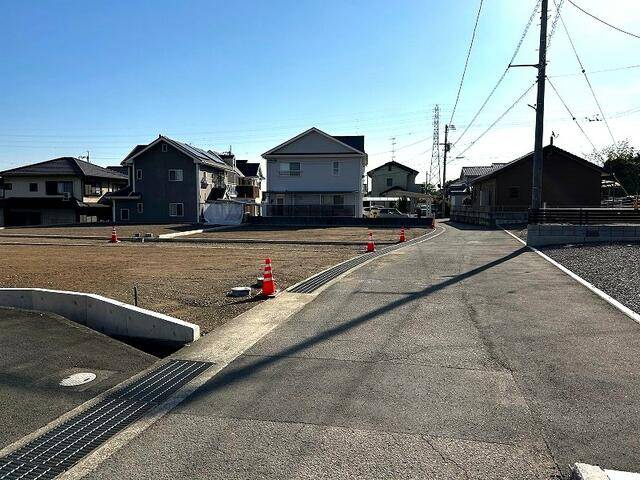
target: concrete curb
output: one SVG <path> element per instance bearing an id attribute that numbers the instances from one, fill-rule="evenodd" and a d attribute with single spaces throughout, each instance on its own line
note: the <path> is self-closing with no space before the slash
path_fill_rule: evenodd
<path id="1" fill-rule="evenodd" d="M 582 463 L 576 463 L 572 468 L 572 475 L 570 480 L 609 480 L 609 476 L 598 466 L 594 466 Z"/>
<path id="2" fill-rule="evenodd" d="M 152 341 L 178 345 L 192 342 L 200 337 L 200 330 L 199 326 L 162 314 L 131 305 L 98 295 L 78 292 L 52 290 L 37 288 L 0 288 L 0 306 L 55 313 L 77 323 L 81 324 L 112 337 Z"/>

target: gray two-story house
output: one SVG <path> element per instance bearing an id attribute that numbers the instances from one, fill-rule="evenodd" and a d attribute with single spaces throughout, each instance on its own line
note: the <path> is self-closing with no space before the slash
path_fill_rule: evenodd
<path id="1" fill-rule="evenodd" d="M 38 225 L 54 225 L 93 222 L 110 219 L 110 210 L 99 201 L 105 196 L 127 185 L 127 176 L 111 169 L 101 167 L 73 157 L 61 157 L 0 172 L 0 225 L 13 226 Z"/>
<path id="2" fill-rule="evenodd" d="M 367 174 L 371 181 L 370 195 L 377 197 L 393 189 L 411 192 L 417 192 L 421 191 L 420 186 L 416 184 L 416 177 L 419 172 L 409 167 L 395 161 L 391 161 L 369 171 Z"/>
<path id="3" fill-rule="evenodd" d="M 263 203 L 263 212 L 264 216 L 319 217 L 337 216 L 348 217 L 361 217 L 363 206 L 363 180 L 368 158 L 364 148 L 364 136 L 332 136 L 314 127 L 275 147 L 261 155 L 267 161 L 266 188 Z"/>
<path id="4" fill-rule="evenodd" d="M 129 186 L 108 196 L 107 201 L 111 205 L 113 223 L 197 223 L 202 220 L 203 210 L 207 202 L 235 197 L 235 184 L 242 175 L 235 166 L 235 157 L 201 149 L 160 135 L 157 139 L 146 145 L 137 145 L 121 163 L 129 169 Z"/>

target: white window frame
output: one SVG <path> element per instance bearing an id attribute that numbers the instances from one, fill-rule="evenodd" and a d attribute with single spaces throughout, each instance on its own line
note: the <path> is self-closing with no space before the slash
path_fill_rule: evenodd
<path id="1" fill-rule="evenodd" d="M 137 207 L 137 213 L 140 214 L 144 213 L 144 210 L 143 203 L 139 202 L 136 207 Z"/>
<path id="2" fill-rule="evenodd" d="M 142 180 L 143 178 L 143 174 L 142 169 L 136 169 L 136 180 Z"/>
<path id="3" fill-rule="evenodd" d="M 121 208 L 120 211 L 120 220 L 123 221 L 129 221 L 130 219 L 130 212 L 128 208 Z M 126 212 L 126 218 L 124 218 L 123 213 Z"/>
<path id="4" fill-rule="evenodd" d="M 333 161 L 332 162 L 332 175 L 335 176 L 339 176 L 340 174 L 341 161 L 335 160 Z"/>
<path id="5" fill-rule="evenodd" d="M 169 216 L 172 217 L 184 217 L 184 203 L 178 202 L 180 203 L 169 203 Z M 182 211 L 180 215 L 178 213 L 178 205 L 182 206 L 180 207 Z M 175 209 L 172 213 L 172 206 Z"/>
<path id="6" fill-rule="evenodd" d="M 301 176 L 301 172 L 302 168 L 301 162 L 298 161 L 294 162 L 280 162 L 278 170 L 280 176 Z M 298 170 L 291 170 L 291 164 L 298 164 Z M 284 167 L 286 164 L 286 170 Z"/>
<path id="7" fill-rule="evenodd" d="M 168 172 L 168 181 L 171 182 L 182 182 L 183 180 L 183 170 L 181 169 L 169 169 Z M 171 173 L 174 172 L 175 177 L 172 181 L 171 177 Z"/>

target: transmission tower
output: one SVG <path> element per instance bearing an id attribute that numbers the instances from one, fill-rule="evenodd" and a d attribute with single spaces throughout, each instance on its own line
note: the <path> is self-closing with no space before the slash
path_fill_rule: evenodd
<path id="1" fill-rule="evenodd" d="M 440 151 L 439 132 L 440 110 L 439 105 L 435 105 L 433 113 L 433 143 L 430 166 L 427 172 L 427 182 L 437 186 L 440 182 L 440 171 L 441 167 L 440 162 Z"/>

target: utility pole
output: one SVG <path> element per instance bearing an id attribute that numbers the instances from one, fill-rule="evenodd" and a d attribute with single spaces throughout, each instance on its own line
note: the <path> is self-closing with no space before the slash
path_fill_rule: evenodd
<path id="1" fill-rule="evenodd" d="M 548 18 L 548 0 L 542 0 L 542 5 L 539 52 L 537 96 L 535 136 L 532 181 L 532 190 L 531 209 L 539 209 L 542 205 L 543 147 L 544 119 L 544 107 L 545 97 L 546 75 L 547 28 Z"/>
<path id="2" fill-rule="evenodd" d="M 445 187 L 446 181 L 447 154 L 450 148 L 448 141 L 448 136 L 449 126 L 448 123 L 445 127 L 444 145 L 443 162 L 442 182 L 443 198 L 446 199 L 446 191 Z"/>
<path id="3" fill-rule="evenodd" d="M 392 153 L 391 157 L 392 161 L 395 161 L 396 157 L 395 153 L 396 149 L 396 137 L 391 137 L 392 148 L 391 153 Z"/>

